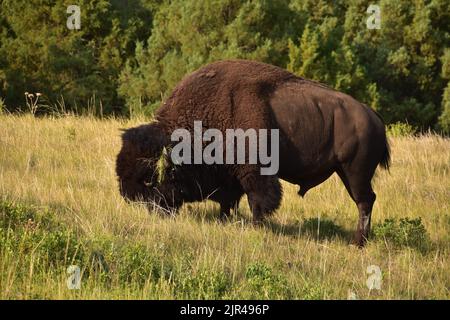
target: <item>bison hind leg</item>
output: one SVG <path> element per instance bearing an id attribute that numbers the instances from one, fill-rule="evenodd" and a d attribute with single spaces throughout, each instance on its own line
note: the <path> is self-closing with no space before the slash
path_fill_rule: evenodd
<path id="1" fill-rule="evenodd" d="M 348 167 L 343 167 L 337 171 L 349 194 L 357 206 L 359 213 L 359 219 L 353 243 L 361 248 L 364 247 L 369 237 L 371 222 L 371 217 L 373 205 L 377 196 L 373 191 L 371 184 L 371 180 L 373 176 L 374 170 L 368 170 L 363 173 L 360 171 L 352 171 L 352 168 Z"/>

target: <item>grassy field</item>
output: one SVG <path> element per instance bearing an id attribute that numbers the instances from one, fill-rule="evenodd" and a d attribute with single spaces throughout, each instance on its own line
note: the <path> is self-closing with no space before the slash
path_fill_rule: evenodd
<path id="1" fill-rule="evenodd" d="M 366 249 L 360 250 L 348 244 L 357 223 L 357 210 L 340 181 L 335 175 L 301 199 L 296 193 L 298 187 L 284 183 L 284 197 L 281 208 L 262 228 L 252 227 L 246 198 L 242 200 L 238 214 L 228 223 L 218 223 L 218 206 L 211 202 L 184 205 L 177 218 L 164 217 L 155 213 L 149 214 L 143 206 L 126 204 L 119 195 L 114 168 L 116 155 L 120 147 L 119 128 L 129 127 L 145 121 L 107 120 L 70 117 L 36 119 L 31 116 L 4 116 L 0 120 L 0 299 L 98 299 L 162 299 L 202 298 L 344 299 L 423 299 L 450 298 L 450 140 L 431 135 L 416 137 L 390 137 L 393 161 L 390 173 L 378 169 L 373 185 L 377 196 L 373 214 L 374 234 Z M 69 289 L 67 267 L 77 264 L 81 271 L 81 289 Z M 367 272 L 369 265 L 381 270 L 380 289 L 367 287 L 377 274 Z"/>

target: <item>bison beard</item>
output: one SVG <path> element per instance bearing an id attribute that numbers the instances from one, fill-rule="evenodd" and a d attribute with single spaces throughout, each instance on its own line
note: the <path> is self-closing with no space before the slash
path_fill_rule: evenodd
<path id="1" fill-rule="evenodd" d="M 388 169 L 390 160 L 389 149 L 382 120 L 374 111 L 347 95 L 336 91 L 321 84 L 298 77 L 280 68 L 257 62 L 241 60 L 216 62 L 199 69 L 182 80 L 158 110 L 152 123 L 129 129 L 122 135 L 123 145 L 117 159 L 116 169 L 119 180 L 121 195 L 130 200 L 140 200 L 157 205 L 168 210 L 177 210 L 183 203 L 210 199 L 220 204 L 220 217 L 227 218 L 231 208 L 236 208 L 243 194 L 247 195 L 255 224 L 260 222 L 279 207 L 282 194 L 279 178 L 300 186 L 299 195 L 304 196 L 308 190 L 323 182 L 336 171 L 359 210 L 359 220 L 355 239 L 356 245 L 363 246 L 369 236 L 372 207 L 376 197 L 370 183 L 378 165 Z M 279 174 L 265 176 L 260 174 L 261 164 L 185 165 L 175 165 L 166 151 L 175 145 L 170 139 L 171 133 L 180 128 L 188 130 L 193 135 L 195 121 L 202 121 L 203 127 L 219 129 L 224 135 L 227 129 L 279 129 Z"/>

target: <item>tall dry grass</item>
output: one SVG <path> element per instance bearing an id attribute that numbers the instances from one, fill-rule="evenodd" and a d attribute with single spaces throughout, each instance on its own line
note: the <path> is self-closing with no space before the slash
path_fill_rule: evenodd
<path id="1" fill-rule="evenodd" d="M 367 248 L 360 250 L 347 244 L 357 223 L 357 211 L 341 182 L 335 175 L 308 193 L 304 199 L 298 198 L 296 186 L 283 182 L 284 197 L 281 207 L 270 221 L 261 229 L 250 226 L 250 212 L 245 198 L 241 201 L 239 213 L 227 224 L 217 222 L 218 206 L 211 202 L 184 205 L 176 219 L 148 213 L 141 205 L 129 205 L 120 197 L 114 170 L 116 156 L 120 147 L 119 128 L 129 127 L 145 121 L 67 117 L 37 119 L 29 115 L 17 116 L 0 116 L 0 200 L 54 212 L 56 221 L 79 236 L 90 250 L 98 246 L 110 267 L 105 273 L 93 271 L 83 277 L 81 290 L 68 290 L 66 268 L 70 263 L 70 258 L 57 265 L 46 265 L 38 254 L 40 243 L 35 243 L 35 250 L 27 251 L 13 244 L 0 246 L 0 298 L 223 298 L 272 298 L 345 299 L 352 293 L 358 298 L 417 299 L 450 298 L 450 140 L 430 134 L 417 137 L 391 137 L 392 163 L 390 173 L 379 169 L 373 183 L 377 197 L 372 220 L 375 226 L 386 219 L 421 218 L 430 240 L 430 249 L 423 253 L 412 246 L 396 246 L 388 239 L 376 238 L 369 242 Z M 168 270 L 137 279 L 132 270 L 152 257 L 157 257 L 156 269 Z M 369 290 L 366 283 L 370 275 L 366 272 L 369 265 L 379 266 L 382 273 L 381 290 Z M 19 235 L 25 245 L 29 240 Z"/>

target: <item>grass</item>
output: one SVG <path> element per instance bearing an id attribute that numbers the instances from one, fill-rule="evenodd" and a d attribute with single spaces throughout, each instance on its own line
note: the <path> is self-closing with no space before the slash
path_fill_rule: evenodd
<path id="1" fill-rule="evenodd" d="M 240 203 L 239 213 L 228 223 L 218 223 L 218 206 L 211 202 L 186 204 L 175 219 L 148 213 L 140 204 L 128 204 L 120 197 L 114 171 L 115 157 L 120 147 L 119 128 L 133 126 L 146 120 L 102 120 L 86 117 L 35 118 L 29 115 L 0 115 L 0 299 L 183 299 L 242 299 L 346 299 L 351 296 L 361 299 L 450 299 L 450 140 L 429 134 L 417 137 L 397 135 L 391 138 L 393 161 L 391 172 L 379 170 L 374 180 L 377 199 L 373 214 L 373 238 L 363 251 L 348 244 L 357 223 L 357 210 L 336 175 L 311 191 L 302 199 L 296 194 L 297 186 L 284 183 L 284 197 L 281 208 L 262 228 L 251 227 L 248 204 L 245 199 Z M 366 272 L 370 265 L 379 266 L 382 273 L 381 290 L 369 290 L 366 283 L 371 274 Z M 82 277 L 80 290 L 70 290 L 67 286 L 69 265 L 79 265 Z"/>

